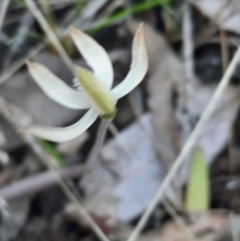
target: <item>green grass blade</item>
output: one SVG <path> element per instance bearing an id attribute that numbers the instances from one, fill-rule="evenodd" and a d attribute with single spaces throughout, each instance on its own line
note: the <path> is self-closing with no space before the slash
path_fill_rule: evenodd
<path id="1" fill-rule="evenodd" d="M 27 7 L 23 0 L 11 0 L 11 2 L 17 4 L 22 7 L 26 7 L 25 8 Z"/>
<path id="2" fill-rule="evenodd" d="M 116 22 L 124 19 L 133 14 L 139 13 L 159 5 L 162 5 L 170 3 L 173 0 L 147 0 L 149 1 L 145 1 L 142 3 L 136 4 L 132 7 L 116 14 L 101 22 L 100 23 L 100 24 L 88 31 L 91 34 L 103 28 Z"/>
<path id="3" fill-rule="evenodd" d="M 66 167 L 66 163 L 65 162 L 61 156 L 52 145 L 48 142 L 44 140 L 41 140 L 41 145 L 46 152 L 57 161 L 57 162 L 60 167 Z"/>
<path id="4" fill-rule="evenodd" d="M 43 41 L 44 39 L 42 35 L 37 33 L 38 32 L 28 32 L 30 33 L 19 35 L 17 35 L 13 37 L 8 40 L 7 44 L 10 45 L 20 37 L 29 37 L 37 39 L 35 40 Z"/>
<path id="5" fill-rule="evenodd" d="M 209 176 L 209 168 L 206 162 L 206 159 L 203 150 L 198 147 L 194 149 L 191 159 L 190 167 L 189 172 L 189 176 L 186 195 L 186 201 L 185 205 L 187 210 L 190 211 L 203 211 L 208 210 L 209 206 L 210 197 Z"/>

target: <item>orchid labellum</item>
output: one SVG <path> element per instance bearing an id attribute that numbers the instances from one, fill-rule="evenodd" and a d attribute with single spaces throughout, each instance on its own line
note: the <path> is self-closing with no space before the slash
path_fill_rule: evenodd
<path id="1" fill-rule="evenodd" d="M 83 89 L 83 91 L 79 91 L 71 88 L 44 66 L 40 64 L 27 61 L 27 66 L 32 77 L 42 89 L 46 95 L 63 106 L 74 109 L 89 109 L 85 115 L 76 123 L 68 127 L 58 128 L 44 127 L 35 125 L 24 127 L 21 131 L 32 134 L 40 138 L 56 142 L 63 142 L 75 138 L 92 125 L 99 115 L 107 119 L 112 119 L 116 113 L 116 104 L 118 99 L 126 95 L 138 85 L 142 80 L 147 72 L 148 64 L 147 52 L 145 47 L 142 23 L 138 29 L 134 37 L 132 48 L 132 61 L 130 70 L 125 79 L 115 88 L 111 89 L 114 76 L 111 62 L 105 50 L 92 38 L 74 27 L 70 27 L 70 34 L 74 42 L 85 60 L 93 72 L 76 65 L 75 70 L 76 80 Z"/>

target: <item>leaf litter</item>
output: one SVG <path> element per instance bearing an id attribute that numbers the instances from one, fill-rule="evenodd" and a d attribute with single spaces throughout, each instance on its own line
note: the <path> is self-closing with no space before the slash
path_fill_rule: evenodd
<path id="1" fill-rule="evenodd" d="M 88 211 L 101 218 L 108 220 L 111 225 L 118 227 L 118 222 L 122 222 L 126 225 L 140 215 L 147 206 L 170 167 L 208 103 L 217 86 L 216 82 L 208 84 L 198 76 L 194 76 L 191 92 L 187 94 L 185 79 L 184 64 L 167 42 L 164 36 L 153 30 L 152 26 L 145 24 L 145 37 L 150 58 L 149 72 L 142 87 L 147 87 L 147 97 L 145 101 L 148 105 L 148 113 L 141 116 L 138 121 L 132 119 L 130 127 L 124 122 L 127 118 L 122 117 L 115 121 L 127 127 L 120 132 L 119 136 L 107 141 L 98 160 L 94 162 L 86 164 L 86 169 L 81 179 L 80 187 L 84 192 L 82 202 Z M 209 166 L 214 162 L 226 147 L 232 133 L 233 124 L 236 119 L 239 108 L 239 85 L 232 85 L 227 88 L 223 97 L 217 105 L 214 113 L 204 129 L 197 143 L 203 150 Z M 26 92 L 18 91 L 27 77 L 24 71 L 14 76 L 15 80 L 9 80 L 3 88 L 1 93 L 28 112 L 37 122 L 52 125 L 65 125 L 73 122 L 81 113 L 68 113 L 66 109 L 61 109 L 43 96 L 38 89 L 27 84 L 23 88 L 31 88 L 26 101 Z M 223 2 L 198 0 L 191 3 L 220 27 L 218 16 L 220 11 L 222 15 L 221 27 L 239 34 L 239 27 L 236 23 L 239 17 L 238 1 Z M 223 235 L 224 223 L 227 219 L 226 215 L 212 214 L 208 215 L 201 214 L 189 224 L 187 219 L 184 220 L 194 232 L 199 240 L 214 240 Z M 150 239 L 173 240 L 186 240 L 185 231 L 176 226 L 176 222 L 170 221 L 161 226 L 161 231 L 153 230 L 141 236 L 140 240 Z M 174 184 L 166 194 L 172 203 L 179 209 L 183 209 L 182 190 L 188 178 L 188 161 L 175 178 Z M 92 135 L 96 128 L 94 125 L 88 134 L 89 140 L 79 138 L 79 143 L 58 146 L 58 150 L 68 157 L 75 157 L 78 161 L 83 161 L 82 156 L 87 145 L 92 142 Z M 108 1 L 103 0 L 94 5 L 95 1 L 91 1 L 94 7 L 83 14 L 79 19 L 83 18 L 87 19 L 86 27 L 90 26 L 95 17 L 95 13 L 100 10 L 101 16 L 105 5 Z M 71 79 L 59 61 L 55 66 L 50 67 L 64 79 Z M 54 108 L 54 115 L 41 113 L 38 108 L 33 108 L 37 102 L 35 97 L 42 95 L 41 101 L 40 110 L 50 114 Z M 136 24 L 132 21 L 127 21 L 128 31 L 134 33 Z M 52 56 L 45 51 L 49 64 L 53 63 Z M 214 230 L 212 234 L 200 235 L 209 228 Z M 5 132 L 10 126 L 3 126 L 4 136 L 10 136 Z M 42 116 L 52 117 L 53 120 L 44 120 Z M 8 149 L 13 150 L 17 145 L 8 145 Z M 12 138 L 6 138 L 8 143 L 10 139 L 17 139 L 16 133 Z M 202 223 L 206 224 L 204 230 L 200 228 Z M 123 29 L 126 25 L 122 25 L 115 28 Z M 126 232 L 131 233 L 131 228 L 127 227 Z M 17 147 L 24 145 L 19 140 Z M 120 59 L 129 57 L 123 54 Z M 29 211 L 23 210 L 26 216 Z M 119 62 L 125 62 L 125 58 Z M 32 100 L 28 98 L 32 95 Z M 217 227 L 212 227 L 214 223 Z"/>

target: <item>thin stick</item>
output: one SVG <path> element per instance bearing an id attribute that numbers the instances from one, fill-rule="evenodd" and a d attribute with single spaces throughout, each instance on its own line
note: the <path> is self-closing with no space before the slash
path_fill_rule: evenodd
<path id="1" fill-rule="evenodd" d="M 53 21 L 53 14 L 51 9 L 50 4 L 48 0 L 39 0 L 39 2 L 41 5 L 42 9 L 45 14 L 45 15 L 48 19 L 48 21 Z M 54 22 L 51 23 L 54 24 Z"/>
<path id="2" fill-rule="evenodd" d="M 32 48 L 26 56 L 15 62 L 3 72 L 0 76 L 0 84 L 4 83 L 8 78 L 9 78 L 25 64 L 25 60 L 28 58 L 31 58 L 38 54 L 46 45 L 46 41 L 45 43 L 41 43 L 38 45 Z M 62 35 L 62 32 L 61 33 Z"/>
<path id="3" fill-rule="evenodd" d="M 143 215 L 132 233 L 128 239 L 128 241 L 133 241 L 137 239 L 141 231 L 144 227 L 149 217 L 155 208 L 159 201 L 161 201 L 164 195 L 164 193 L 167 189 L 169 185 L 174 178 L 179 168 L 185 160 L 192 148 L 195 144 L 198 137 L 205 125 L 209 119 L 216 105 L 228 84 L 231 77 L 239 61 L 240 55 L 240 46 L 239 46 L 228 68 L 220 82 L 208 105 L 205 110 L 193 131 L 185 144 L 179 155 L 175 161 L 167 175 L 163 181 L 154 197 L 149 204 Z"/>
<path id="4" fill-rule="evenodd" d="M 3 72 L 0 76 L 0 84 L 4 83 L 7 79 L 8 79 L 18 70 L 25 64 L 25 60 L 28 58 L 31 58 L 39 53 L 45 46 L 45 44 L 44 43 L 40 43 L 40 44 L 32 48 L 28 54 L 24 57 L 19 60 L 18 60 L 15 62 Z"/>
<path id="5" fill-rule="evenodd" d="M 82 205 L 68 187 L 63 180 L 59 175 L 56 170 L 56 163 L 54 159 L 46 153 L 37 140 L 33 136 L 22 133 L 21 132 L 21 136 L 25 142 L 31 149 L 41 160 L 47 167 L 50 170 L 53 177 L 70 201 L 72 201 L 78 207 L 79 211 L 84 219 L 96 234 L 100 240 L 105 241 L 110 241 L 108 238 L 94 221 Z M 9 122 L 13 124 L 13 126 L 17 129 L 21 128 L 23 124 L 22 123 L 23 120 L 20 119 L 19 115 L 16 115 L 16 113 L 21 114 L 23 118 L 27 115 L 20 110 L 20 109 L 12 104 L 8 103 L 4 98 L 0 97 L 0 111 Z"/>
<path id="6" fill-rule="evenodd" d="M 48 172 L 41 173 L 18 181 L 14 183 L 0 189 L 0 197 L 8 201 L 14 200 L 21 197 L 37 193 L 55 184 L 55 180 L 52 176 L 51 171 L 46 171 Z M 77 177 L 81 174 L 83 170 L 83 166 L 81 165 L 75 165 L 73 166 L 56 170 L 58 174 L 59 175 L 64 179 L 69 179 Z"/>
<path id="7" fill-rule="evenodd" d="M 224 29 L 223 29 L 221 25 L 220 26 L 220 35 L 221 51 L 222 67 L 223 75 L 226 69 L 227 69 L 228 61 L 228 53 L 227 42 L 226 33 Z"/>
<path id="8" fill-rule="evenodd" d="M 2 28 L 3 24 L 3 23 L 7 10 L 10 0 L 3 0 L 1 5 L 0 14 L 0 33 Z"/>
<path id="9" fill-rule="evenodd" d="M 222 70 L 223 75 L 226 70 L 229 61 L 228 60 L 229 55 L 228 54 L 227 35 L 223 27 L 223 23 L 222 18 L 223 9 L 221 9 L 219 15 L 219 27 L 220 37 L 221 51 L 222 69 Z M 230 175 L 233 175 L 234 171 L 234 163 L 232 151 L 233 147 L 233 131 L 231 127 L 231 131 L 230 136 L 228 140 L 228 166 Z"/>
<path id="10" fill-rule="evenodd" d="M 71 72 L 75 72 L 73 70 L 73 63 L 69 56 L 68 55 L 65 50 L 62 46 L 54 32 L 52 30 L 42 14 L 33 1 L 34 0 L 25 0 L 25 2 L 29 8 L 33 15 L 36 19 L 45 33 L 49 40 L 53 45 L 56 49 L 63 60 Z"/>
<path id="11" fill-rule="evenodd" d="M 182 35 L 183 41 L 183 50 L 185 69 L 185 74 L 187 82 L 187 87 L 193 80 L 194 76 L 193 67 L 194 69 L 193 58 L 193 43 L 192 28 L 193 30 L 192 24 L 191 9 L 189 5 L 189 3 L 187 3 L 184 10 L 183 19 L 183 37 Z"/>
<path id="12" fill-rule="evenodd" d="M 231 211 L 229 215 L 230 227 L 232 237 L 232 241 L 239 241 L 239 236 L 238 229 L 236 227 L 236 220 L 234 220 L 235 218 L 235 216 Z"/>

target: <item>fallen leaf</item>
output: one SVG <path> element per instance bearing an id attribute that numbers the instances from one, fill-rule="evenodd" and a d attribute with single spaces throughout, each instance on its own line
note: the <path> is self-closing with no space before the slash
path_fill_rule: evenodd
<path id="1" fill-rule="evenodd" d="M 232 31 L 239 34 L 240 32 L 240 24 L 239 26 L 240 18 L 240 4 L 239 0 L 220 0 L 222 1 L 216 0 L 191 0 L 192 4 L 198 8 L 201 12 L 212 20 L 218 25 L 224 29 L 227 30 Z"/>
<path id="2" fill-rule="evenodd" d="M 215 213 L 205 212 L 203 213 L 196 213 L 190 216 L 191 222 L 190 224 L 188 220 L 187 226 L 196 237 L 198 241 L 207 241 L 212 240 L 210 241 L 218 240 L 224 233 L 224 228 L 226 224 L 225 219 L 226 221 L 226 215 L 219 213 Z M 179 226 L 176 222 L 170 221 L 165 224 L 160 231 L 152 231 L 142 235 L 139 239 L 139 241 L 146 241 L 150 240 L 159 241 L 185 241 L 189 240 L 187 234 L 187 230 Z"/>
<path id="3" fill-rule="evenodd" d="M 81 184 L 86 195 L 84 203 L 85 207 L 89 212 L 94 213 L 99 216 L 106 216 L 113 220 L 124 221 L 129 221 L 141 213 L 147 206 L 157 190 L 161 179 L 161 167 L 154 154 L 153 141 L 152 137 L 153 135 L 150 119 L 150 115 L 145 115 L 136 123 L 132 125 L 125 130 L 115 139 L 107 143 L 102 152 L 102 159 L 87 164 L 87 170 L 84 174 Z"/>

